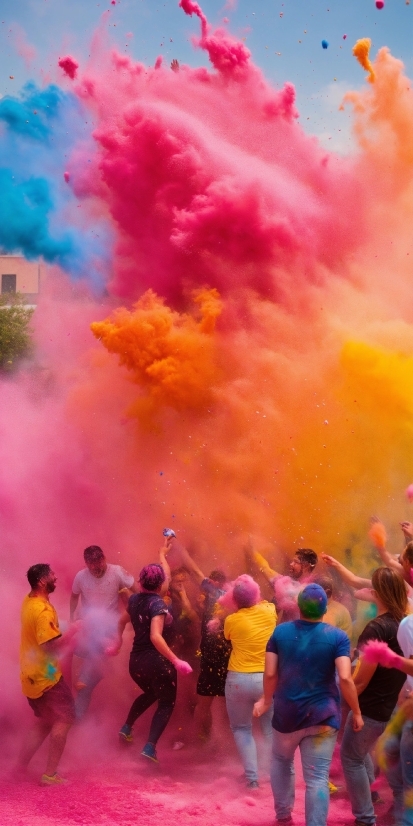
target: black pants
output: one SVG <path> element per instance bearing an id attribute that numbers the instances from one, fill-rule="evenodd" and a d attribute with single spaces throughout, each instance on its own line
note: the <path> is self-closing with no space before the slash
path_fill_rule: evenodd
<path id="1" fill-rule="evenodd" d="M 158 705 L 151 722 L 148 741 L 155 745 L 166 727 L 172 714 L 175 705 L 177 686 L 177 673 L 174 666 L 158 652 L 154 650 L 143 654 L 131 654 L 129 665 L 129 674 L 143 692 L 132 704 L 125 724 L 132 727 L 137 718 L 142 715 L 157 699 Z"/>

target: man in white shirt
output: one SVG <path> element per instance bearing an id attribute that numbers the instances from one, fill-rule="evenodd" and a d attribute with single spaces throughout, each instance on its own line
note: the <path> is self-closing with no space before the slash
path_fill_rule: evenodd
<path id="1" fill-rule="evenodd" d="M 75 654 L 82 659 L 82 665 L 75 686 L 77 690 L 75 701 L 77 719 L 83 717 L 88 708 L 93 690 L 103 677 L 104 653 L 109 642 L 116 634 L 119 615 L 119 594 L 124 588 L 136 593 L 138 589 L 133 576 L 120 566 L 108 563 L 100 546 L 89 546 L 84 552 L 85 568 L 79 571 L 74 578 L 70 600 L 70 617 L 73 622 L 76 612 L 83 621 L 83 630 Z"/>

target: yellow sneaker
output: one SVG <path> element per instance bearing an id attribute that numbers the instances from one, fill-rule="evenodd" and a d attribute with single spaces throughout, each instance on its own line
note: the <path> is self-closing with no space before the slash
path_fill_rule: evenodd
<path id="1" fill-rule="evenodd" d="M 60 774 L 55 773 L 52 775 L 43 774 L 41 778 L 40 784 L 44 786 L 65 785 L 68 781 L 59 775 Z"/>
<path id="2" fill-rule="evenodd" d="M 328 786 L 330 795 L 331 794 L 333 794 L 339 791 L 338 787 L 335 785 L 330 781 L 328 781 Z"/>

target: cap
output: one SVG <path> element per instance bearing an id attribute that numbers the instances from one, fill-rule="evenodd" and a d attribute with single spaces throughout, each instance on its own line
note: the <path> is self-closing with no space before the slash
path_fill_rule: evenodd
<path id="1" fill-rule="evenodd" d="M 327 602 L 328 602 L 326 593 L 322 587 L 315 583 L 310 583 L 298 594 L 298 605 L 304 618 L 313 619 L 321 619 L 327 609 Z"/>

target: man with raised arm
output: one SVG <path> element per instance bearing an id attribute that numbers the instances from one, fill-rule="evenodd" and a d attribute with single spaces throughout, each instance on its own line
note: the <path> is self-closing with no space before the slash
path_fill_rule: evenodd
<path id="1" fill-rule="evenodd" d="M 307 548 L 298 548 L 289 565 L 289 576 L 281 575 L 271 567 L 263 555 L 253 549 L 251 538 L 245 549 L 247 561 L 254 569 L 259 571 L 274 588 L 275 602 L 277 610 L 278 624 L 291 620 L 298 619 L 299 613 L 297 602 L 298 594 L 305 583 L 312 581 L 314 577 L 314 570 L 318 562 L 318 556 L 314 550 Z"/>

